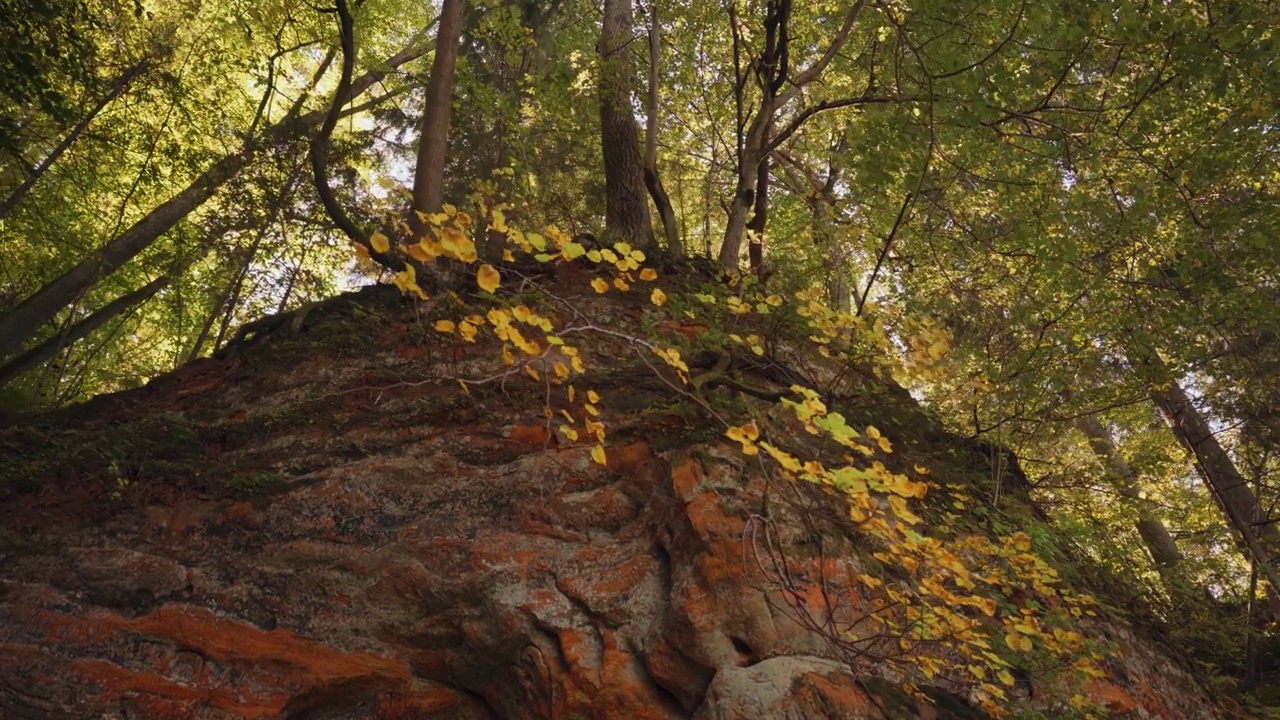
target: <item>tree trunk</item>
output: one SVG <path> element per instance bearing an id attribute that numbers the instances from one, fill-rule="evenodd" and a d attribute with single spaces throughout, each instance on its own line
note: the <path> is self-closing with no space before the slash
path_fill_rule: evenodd
<path id="1" fill-rule="evenodd" d="M 1076 426 L 1087 439 L 1090 448 L 1106 470 L 1111 485 L 1121 497 L 1136 508 L 1138 515 L 1136 529 L 1144 542 L 1157 568 L 1163 575 L 1179 563 L 1182 557 L 1174 539 L 1160 518 L 1154 503 L 1142 497 L 1137 476 L 1114 444 L 1111 434 L 1093 414 L 1077 418 Z"/>
<path id="2" fill-rule="evenodd" d="M 649 61 L 646 132 L 645 169 L 645 182 L 661 220 L 668 251 L 672 256 L 681 257 L 685 254 L 671 201 L 663 185 L 657 169 L 657 152 L 659 105 L 659 81 L 658 68 L 660 45 L 660 29 L 656 1 L 651 2 L 649 25 Z"/>
<path id="3" fill-rule="evenodd" d="M 747 227 L 751 232 L 748 247 L 749 267 L 751 272 L 759 275 L 763 267 L 763 242 L 767 226 L 770 182 L 770 156 L 764 152 L 762 147 L 760 164 L 756 179 L 756 187 L 753 208 L 753 215 Z M 764 142 L 771 136 L 773 123 L 771 119 L 760 139 Z"/>
<path id="4" fill-rule="evenodd" d="M 463 18 L 463 0 L 443 0 L 435 53 L 425 95 L 425 105 L 420 125 L 419 143 L 413 190 L 413 209 L 420 212 L 436 213 L 441 210 L 443 203 L 444 168 L 447 159 L 448 139 L 451 116 L 456 65 Z"/>
<path id="5" fill-rule="evenodd" d="M 169 275 L 162 275 L 141 288 L 118 298 L 62 332 L 0 366 L 0 387 L 4 386 L 24 373 L 51 358 L 63 348 L 85 337 L 112 319 L 133 307 L 149 299 L 170 282 Z"/>
<path id="6" fill-rule="evenodd" d="M 777 142 L 795 132 L 815 111 L 803 112 L 776 138 L 772 137 L 772 128 L 776 113 L 797 97 L 805 86 L 819 77 L 847 40 L 857 17 L 868 0 L 858 0 L 847 10 L 841 26 L 818 60 L 799 72 L 793 72 L 788 68 L 790 0 L 771 0 L 767 5 L 765 24 L 766 46 L 754 62 L 762 90 L 760 103 L 746 136 L 739 135 L 739 162 L 737 186 L 731 203 L 719 260 L 726 271 L 737 271 L 743 236 L 747 227 L 747 213 L 755 203 L 761 167 Z M 742 41 L 737 31 L 736 14 L 731 4 L 730 17 L 734 34 L 735 63 Z M 735 77 L 738 103 L 741 107 L 744 77 Z"/>
<path id="7" fill-rule="evenodd" d="M 44 174 L 84 132 L 88 127 L 106 107 L 123 93 L 135 79 L 150 67 L 149 60 L 144 60 L 132 66 L 116 80 L 107 95 L 100 99 L 58 144 L 33 168 L 29 172 L 24 182 L 0 203 L 0 218 L 6 217 L 25 197 Z"/>
<path id="8" fill-rule="evenodd" d="M 754 206 L 758 175 L 761 162 L 759 151 L 763 144 L 762 139 L 764 135 L 766 113 L 771 118 L 773 111 L 771 105 L 767 110 L 763 105 L 743 140 L 743 152 L 739 163 L 737 184 L 734 198 L 729 207 L 729 214 L 719 258 L 721 266 L 727 271 L 737 271 L 742 242 L 747 226 L 748 213 Z"/>
<path id="9" fill-rule="evenodd" d="M 605 168 L 606 198 L 606 227 L 614 241 L 625 241 L 638 248 L 652 249 L 652 231 L 639 130 L 632 108 L 631 78 L 632 0 L 605 0 L 601 33 L 597 48 L 600 61 L 599 93 L 602 151 Z"/>
<path id="10" fill-rule="evenodd" d="M 1280 533 L 1266 515 L 1246 479 L 1238 471 L 1234 462 L 1222 447 L 1209 426 L 1181 387 L 1175 381 L 1153 391 L 1153 398 L 1176 436 L 1192 456 L 1201 472 L 1233 524 L 1242 532 L 1266 542 L 1271 557 L 1280 549 Z M 1265 562 L 1269 561 L 1269 557 L 1258 559 Z"/>
<path id="11" fill-rule="evenodd" d="M 11 356 L 61 310 L 149 246 L 176 224 L 207 201 L 219 188 L 243 169 L 253 157 L 254 148 L 247 147 L 221 159 L 202 174 L 186 188 L 57 278 L 48 283 L 9 312 L 0 317 L 0 360 Z M 268 128 L 266 135 L 270 142 L 289 142 L 304 136 L 325 119 L 326 111 L 315 111 L 295 118 L 290 116 Z M 381 80 L 386 71 L 370 71 L 353 84 L 344 101 L 354 98 Z M 384 65 L 392 69 L 421 55 L 426 50 L 416 48 L 399 53 Z"/>
<path id="12" fill-rule="evenodd" d="M 1151 396 L 1173 433 L 1190 454 L 1198 471 L 1227 519 L 1240 535 L 1244 547 L 1267 578 L 1270 585 L 1273 606 L 1280 610 L 1280 579 L 1274 561 L 1280 557 L 1280 531 L 1267 517 L 1248 482 L 1238 470 L 1234 462 L 1221 445 L 1207 422 L 1178 383 L 1171 378 L 1162 361 L 1152 353 L 1143 352 L 1130 354 L 1130 363 L 1137 367 L 1147 367 L 1154 371 L 1156 382 Z"/>

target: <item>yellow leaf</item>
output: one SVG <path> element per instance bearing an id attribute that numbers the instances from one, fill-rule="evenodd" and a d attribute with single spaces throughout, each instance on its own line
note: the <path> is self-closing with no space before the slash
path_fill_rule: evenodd
<path id="1" fill-rule="evenodd" d="M 576 430 L 566 425 L 563 424 L 557 429 L 571 441 L 577 442 L 579 436 Z"/>
<path id="2" fill-rule="evenodd" d="M 602 294 L 607 292 L 609 286 L 602 278 L 595 278 L 591 281 L 591 285 L 596 292 Z"/>
<path id="3" fill-rule="evenodd" d="M 594 403 L 599 403 L 600 396 L 593 390 L 588 390 L 587 395 L 589 402 Z"/>
<path id="4" fill-rule="evenodd" d="M 573 385 L 569 385 L 567 391 L 567 395 L 569 403 L 573 403 L 575 398 L 575 388 Z"/>
<path id="5" fill-rule="evenodd" d="M 664 305 L 667 300 L 667 297 L 663 291 L 658 288 L 654 288 L 651 294 L 651 299 L 652 303 L 658 306 Z"/>
<path id="6" fill-rule="evenodd" d="M 541 378 L 540 374 L 535 369 L 530 366 L 526 365 L 524 369 L 526 373 L 534 380 L 540 380 Z"/>
<path id="7" fill-rule="evenodd" d="M 476 334 L 477 326 L 471 323 L 463 321 L 459 326 L 459 332 L 465 341 L 474 343 Z"/>
<path id="8" fill-rule="evenodd" d="M 798 472 L 801 468 L 801 464 L 795 457 L 784 451 L 766 442 L 763 442 L 759 444 L 785 469 L 792 472 Z"/>
<path id="9" fill-rule="evenodd" d="M 567 377 L 570 373 L 569 369 L 561 362 L 556 362 L 553 367 L 556 376 L 562 378 Z"/>
<path id="10" fill-rule="evenodd" d="M 419 262 L 429 262 L 432 258 L 419 244 L 409 246 L 408 250 L 408 254 L 415 260 Z"/>
<path id="11" fill-rule="evenodd" d="M 1012 650 L 1016 651 L 1020 650 L 1020 643 L 1021 639 L 1017 633 L 1009 632 L 1005 638 L 1006 645 Z"/>
<path id="12" fill-rule="evenodd" d="M 1015 683 L 1013 676 L 1006 669 L 1001 669 L 996 674 L 997 678 L 1004 684 L 1008 686 L 1013 686 Z"/>
<path id="13" fill-rule="evenodd" d="M 455 216 L 457 213 L 457 209 L 454 205 L 447 203 L 442 205 L 442 209 L 446 215 L 446 216 L 451 217 Z"/>
<path id="14" fill-rule="evenodd" d="M 477 270 L 477 283 L 482 290 L 492 293 L 500 286 L 500 276 L 497 270 L 489 264 L 484 264 Z"/>
<path id="15" fill-rule="evenodd" d="M 741 426 L 731 427 L 725 432 L 729 438 L 740 442 L 744 440 L 754 441 L 759 439 L 759 430 L 754 421 Z"/>
<path id="16" fill-rule="evenodd" d="M 503 260 L 506 262 L 514 262 L 515 259 L 514 256 L 510 250 L 505 250 L 504 248 L 503 255 Z"/>
<path id="17" fill-rule="evenodd" d="M 600 465 L 606 465 L 606 456 L 604 447 L 598 444 L 592 449 L 591 456 L 593 461 Z"/>
<path id="18" fill-rule="evenodd" d="M 442 255 L 444 251 L 440 244 L 431 238 L 423 237 L 416 245 L 419 249 L 420 253 L 429 259 L 433 259 Z"/>
<path id="19" fill-rule="evenodd" d="M 509 326 L 511 318 L 511 314 L 506 309 L 496 308 L 490 310 L 487 314 L 488 321 L 499 329 L 505 328 Z"/>
<path id="20" fill-rule="evenodd" d="M 620 277 L 614 279 L 613 284 L 618 290 L 622 291 L 626 291 L 629 289 L 629 285 Z"/>
<path id="21" fill-rule="evenodd" d="M 568 260 L 573 260 L 587 253 L 586 249 L 581 245 L 575 242 L 570 242 L 565 244 L 562 250 L 563 257 Z"/>
<path id="22" fill-rule="evenodd" d="M 375 231 L 370 238 L 370 244 L 373 250 L 379 253 L 387 253 L 390 248 L 389 238 L 381 232 Z"/>
<path id="23" fill-rule="evenodd" d="M 646 268 L 641 270 L 639 274 L 640 279 L 646 281 L 653 281 L 657 279 L 658 275 L 652 268 Z"/>
<path id="24" fill-rule="evenodd" d="M 474 242 L 464 234 L 452 227 L 443 227 L 440 232 L 440 245 L 445 256 L 467 263 L 474 262 L 477 258 Z"/>
<path id="25" fill-rule="evenodd" d="M 890 507 L 894 515 L 901 520 L 910 524 L 920 523 L 921 518 L 910 511 L 905 499 L 897 495 L 890 495 L 888 499 Z"/>
<path id="26" fill-rule="evenodd" d="M 369 251 L 364 245 L 357 244 L 355 248 L 355 252 L 358 258 L 365 260 L 370 260 L 371 258 Z"/>
<path id="27" fill-rule="evenodd" d="M 888 439 L 882 436 L 881 436 L 876 440 L 881 450 L 886 453 L 892 453 L 892 447 Z"/>
<path id="28" fill-rule="evenodd" d="M 447 320 L 438 320 L 433 327 L 438 331 L 444 333 L 453 333 L 456 327 L 454 322 Z"/>

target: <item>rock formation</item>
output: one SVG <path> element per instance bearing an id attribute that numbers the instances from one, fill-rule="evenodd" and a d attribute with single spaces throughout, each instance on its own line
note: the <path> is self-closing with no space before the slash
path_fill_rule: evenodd
<path id="1" fill-rule="evenodd" d="M 18 718 L 326 719 L 495 718 L 982 718 L 957 686 L 922 687 L 924 701 L 904 693 L 892 668 L 844 654 L 801 622 L 803 610 L 838 621 L 857 609 L 830 598 L 854 597 L 850 577 L 862 570 L 838 505 L 813 488 L 777 487 L 711 429 L 691 423 L 662 381 L 623 349 L 598 342 L 590 348 L 609 432 L 607 467 L 591 462 L 590 445 L 569 443 L 544 420 L 542 387 L 527 381 L 463 389 L 444 378 L 494 361 L 493 348 L 443 342 L 426 318 L 400 299 L 372 290 L 319 306 L 292 329 L 193 363 L 140 389 L 0 428 L 0 565 L 0 716 Z M 1105 614 L 1080 630 L 1114 642 L 1118 653 L 1082 692 L 1117 718 L 1215 718 L 1224 714 L 1183 667 L 1150 639 Z M 923 416 L 906 395 L 869 380 L 860 407 L 905 447 L 914 446 L 956 472 L 984 459 Z M 1025 717 L 1069 717 L 1068 698 L 1053 696 L 1053 677 L 1028 672 L 1011 694 Z M 778 557 L 791 589 L 779 584 Z"/>

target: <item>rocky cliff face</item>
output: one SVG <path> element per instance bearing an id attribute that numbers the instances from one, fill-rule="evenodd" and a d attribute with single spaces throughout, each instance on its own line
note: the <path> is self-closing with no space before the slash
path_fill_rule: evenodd
<path id="1" fill-rule="evenodd" d="M 592 463 L 589 449 L 553 435 L 542 416 L 543 388 L 529 381 L 475 388 L 470 395 L 439 378 L 494 361 L 492 349 L 447 344 L 399 300 L 368 292 L 315 309 L 302 323 L 221 359 L 200 360 L 141 389 L 0 430 L 3 530 L 0 547 L 0 716 L 20 718 L 886 718 L 979 718 L 959 687 L 925 687 L 925 701 L 904 694 L 893 668 L 843 653 L 801 622 L 804 617 L 828 617 L 836 628 L 854 608 L 831 598 L 854 597 L 857 538 L 842 528 L 840 508 L 821 492 L 773 486 L 712 430 L 688 425 L 661 380 L 616 347 L 592 347 L 610 440 L 607 467 Z M 1116 643 L 1118 654 L 1083 692 L 1117 718 L 1221 718 L 1222 712 L 1179 665 L 1117 621 L 1098 620 L 1081 630 Z M 919 443 L 956 468 L 977 455 L 911 412 L 909 398 L 884 392 L 865 411 L 895 431 L 897 444 Z M 1066 698 L 1053 696 L 1054 679 L 1029 673 L 1019 679 L 1015 712 L 1025 717 L 1068 717 Z"/>

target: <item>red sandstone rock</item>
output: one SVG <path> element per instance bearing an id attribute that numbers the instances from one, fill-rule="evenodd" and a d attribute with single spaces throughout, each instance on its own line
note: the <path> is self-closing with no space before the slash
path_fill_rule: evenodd
<path id="1" fill-rule="evenodd" d="M 796 622 L 750 552 L 749 532 L 759 520 L 767 485 L 721 445 L 656 452 L 642 421 L 602 404 L 611 428 L 634 428 L 609 446 L 607 468 L 591 463 L 588 446 L 557 447 L 534 399 L 491 394 L 467 406 L 453 383 L 368 390 L 386 366 L 405 372 L 432 355 L 415 345 L 398 348 L 394 336 L 380 340 L 381 352 L 343 358 L 313 357 L 310 365 L 269 365 L 246 375 L 239 359 L 200 362 L 127 397 L 94 403 L 66 422 L 89 429 L 153 413 L 178 413 L 200 429 L 199 468 L 234 479 L 280 475 L 282 485 L 244 499 L 178 471 L 119 489 L 91 477 L 50 479 L 36 492 L 8 493 L 0 503 L 20 544 L 4 551 L 0 596 L 0 715 L 17 718 L 324 719 L 495 718 L 953 718 L 962 716 L 885 691 L 882 668 L 843 663 L 822 639 Z M 1219 711 L 1179 666 L 1117 627 L 1127 674 L 1094 684 L 1089 691 L 1120 718 L 1216 718 Z M 837 556 L 820 561 L 833 590 L 859 603 L 849 584 L 857 564 Z M 785 503 L 775 499 L 770 512 L 783 530 L 802 526 Z M 822 594 L 812 585 L 800 597 L 812 610 L 821 608 Z M 817 577 L 817 566 L 797 559 L 796 576 Z"/>

